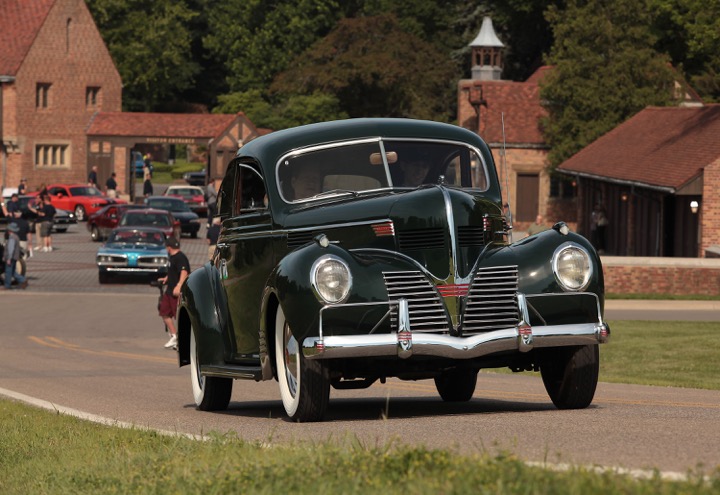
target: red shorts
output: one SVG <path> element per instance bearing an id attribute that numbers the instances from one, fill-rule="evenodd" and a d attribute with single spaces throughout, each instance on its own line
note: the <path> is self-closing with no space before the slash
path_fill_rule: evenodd
<path id="1" fill-rule="evenodd" d="M 160 317 L 166 317 L 175 318 L 176 316 L 178 302 L 179 298 L 177 298 L 169 294 L 164 293 L 161 299 L 158 308 Z"/>

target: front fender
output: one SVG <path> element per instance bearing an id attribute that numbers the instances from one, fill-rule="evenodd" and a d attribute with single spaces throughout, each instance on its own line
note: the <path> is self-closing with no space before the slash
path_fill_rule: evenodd
<path id="1" fill-rule="evenodd" d="M 228 333 L 228 307 L 219 272 L 212 263 L 207 262 L 204 266 L 192 272 L 181 289 L 181 296 L 178 307 L 178 341 L 179 363 L 181 367 L 190 363 L 190 340 L 191 326 L 195 333 L 199 363 L 203 365 L 221 365 L 230 351 L 227 337 Z"/>
<path id="2" fill-rule="evenodd" d="M 317 259 L 327 255 L 333 255 L 343 260 L 347 264 L 352 276 L 353 284 L 347 299 L 343 302 L 349 304 L 388 301 L 388 296 L 383 276 L 383 271 L 406 271 L 423 269 L 412 260 L 386 252 L 381 256 L 374 256 L 369 253 L 349 251 L 337 245 L 332 244 L 327 247 L 312 243 L 294 251 L 284 258 L 276 267 L 269 278 L 266 304 L 272 294 L 276 297 L 283 310 L 286 319 L 298 340 L 318 335 L 320 309 L 329 305 L 317 295 L 313 287 L 311 269 Z"/>

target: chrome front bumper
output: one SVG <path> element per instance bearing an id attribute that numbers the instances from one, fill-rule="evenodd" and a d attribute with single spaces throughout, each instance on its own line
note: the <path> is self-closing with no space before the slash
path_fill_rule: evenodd
<path id="1" fill-rule="evenodd" d="M 429 356 L 456 359 L 470 359 L 507 351 L 527 352 L 535 348 L 596 344 L 608 342 L 610 329 L 600 316 L 597 322 L 565 325 L 546 325 L 532 327 L 525 322 L 529 321 L 527 303 L 523 295 L 517 294 L 521 318 L 517 326 L 464 337 L 457 337 L 443 334 L 412 332 L 410 328 L 407 301 L 401 299 L 396 303 L 398 307 L 398 332 L 387 334 L 323 336 L 321 331 L 319 336 L 305 338 L 302 343 L 304 356 L 309 359 L 319 359 L 385 357 L 396 356 L 404 359 L 413 356 Z M 598 315 L 601 314 L 598 301 Z M 322 331 L 322 311 L 320 326 Z"/>

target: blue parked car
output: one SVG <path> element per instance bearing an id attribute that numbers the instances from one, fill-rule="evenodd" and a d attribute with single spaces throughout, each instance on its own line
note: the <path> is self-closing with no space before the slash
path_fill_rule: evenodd
<path id="1" fill-rule="evenodd" d="M 112 231 L 106 243 L 101 246 L 97 252 L 96 259 L 99 272 L 99 284 L 109 283 L 111 277 L 118 274 L 160 277 L 167 275 L 168 263 L 168 253 L 165 247 L 165 235 L 162 230 L 150 227 L 119 227 Z"/>
<path id="2" fill-rule="evenodd" d="M 145 164 L 143 159 L 143 155 L 139 152 L 133 151 L 131 156 L 132 160 L 132 165 L 134 169 L 136 178 L 143 178 L 144 174 L 143 169 Z M 150 171 L 152 175 L 153 169 L 152 164 L 150 164 Z"/>

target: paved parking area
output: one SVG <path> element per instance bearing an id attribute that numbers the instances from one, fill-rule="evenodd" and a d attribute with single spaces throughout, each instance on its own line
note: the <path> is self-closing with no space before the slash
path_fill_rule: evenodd
<path id="1" fill-rule="evenodd" d="M 94 260 L 101 243 L 93 242 L 84 222 L 72 225 L 66 233 L 53 233 L 54 252 L 34 251 L 33 256 L 27 260 L 28 291 L 77 292 L 128 293 L 151 293 L 158 294 L 158 289 L 150 286 L 148 277 L 127 277 L 119 278 L 111 283 L 101 285 L 98 280 L 98 270 Z M 204 222 L 196 240 L 183 235 L 181 241 L 181 249 L 188 256 L 192 270 L 202 266 L 207 260 L 207 243 L 205 239 L 206 227 Z"/>

